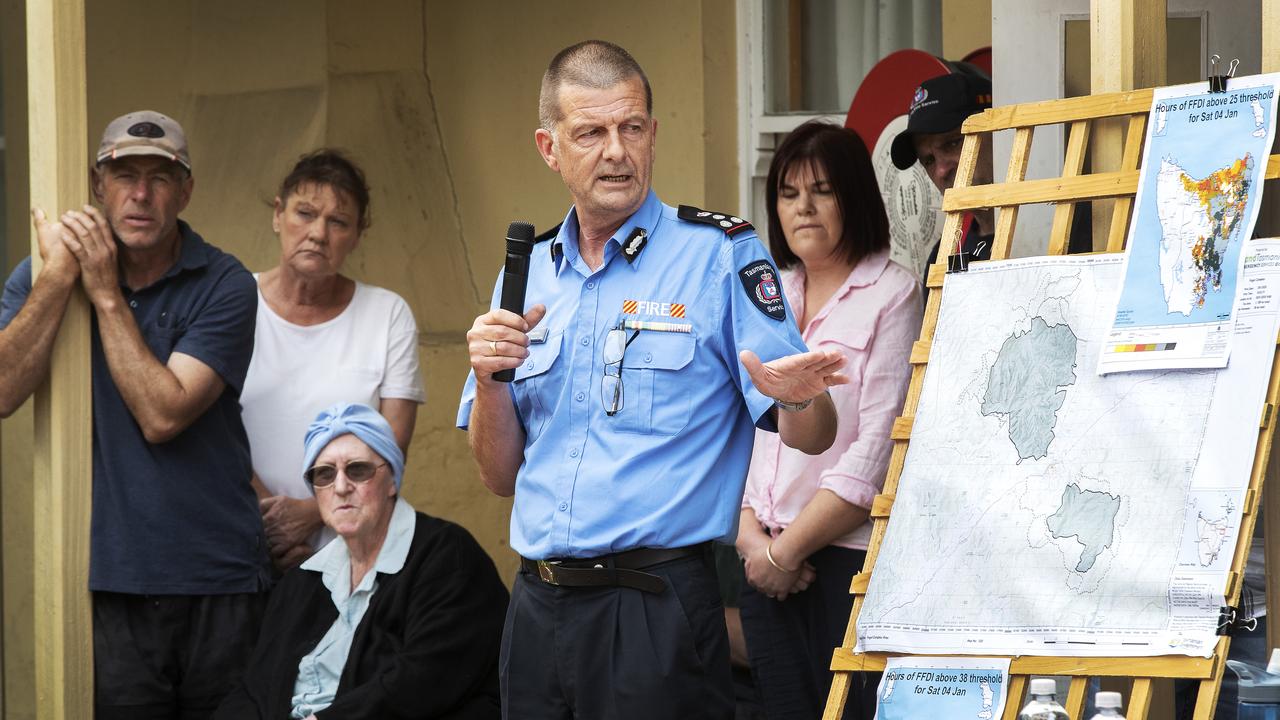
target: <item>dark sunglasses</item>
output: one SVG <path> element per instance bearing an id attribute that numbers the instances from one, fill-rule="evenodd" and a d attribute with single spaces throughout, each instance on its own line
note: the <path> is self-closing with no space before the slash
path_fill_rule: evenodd
<path id="1" fill-rule="evenodd" d="M 341 469 L 351 483 L 360 484 L 368 481 L 373 478 L 379 468 L 384 466 L 388 463 L 376 463 L 369 461 L 352 461 Z M 335 465 L 314 465 L 304 472 L 304 478 L 314 488 L 328 487 L 335 482 L 340 469 Z"/>

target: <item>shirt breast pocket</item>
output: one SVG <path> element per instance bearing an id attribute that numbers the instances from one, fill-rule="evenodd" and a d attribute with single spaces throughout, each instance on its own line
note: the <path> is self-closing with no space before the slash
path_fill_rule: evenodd
<path id="1" fill-rule="evenodd" d="M 696 338 L 691 334 L 641 330 L 625 351 L 622 367 L 623 389 L 623 408 L 614 418 L 617 431 L 658 435 L 674 435 L 685 427 L 689 419 L 691 390 L 688 368 L 695 354 Z"/>
<path id="2" fill-rule="evenodd" d="M 553 377 L 557 374 L 549 372 L 556 366 L 561 350 L 562 333 L 549 336 L 545 342 L 528 345 L 529 353 L 522 365 L 515 369 L 512 387 L 518 411 L 525 427 L 528 441 L 532 442 L 540 435 L 554 410 L 558 388 L 553 385 Z"/>
<path id="3" fill-rule="evenodd" d="M 379 389 L 382 383 L 383 374 L 379 369 L 365 366 L 339 365 L 335 371 L 335 387 L 341 387 L 343 393 L 348 396 L 341 400 L 363 402 L 377 408 L 380 402 Z"/>
<path id="4" fill-rule="evenodd" d="M 185 315 L 171 310 L 161 311 L 154 320 L 147 324 L 140 323 L 146 343 L 161 364 L 166 364 L 177 344 L 186 333 L 188 326 Z"/>
<path id="5" fill-rule="evenodd" d="M 850 407 L 857 408 L 863 387 L 865 370 L 874 335 L 872 331 L 867 329 L 850 329 L 841 332 L 839 336 L 820 341 L 814 349 L 829 350 L 839 350 L 846 358 L 846 366 L 840 371 L 850 379 L 847 384 L 834 386 L 829 390 L 835 399 L 845 395 L 845 402 L 838 404 L 838 408 Z M 851 423 L 856 426 L 857 421 L 856 412 L 851 418 L 841 414 L 840 423 Z"/>
<path id="6" fill-rule="evenodd" d="M 145 340 L 148 346 L 160 363 L 166 365 L 175 347 L 186 331 L 186 327 L 163 327 L 157 326 L 151 328 L 146 334 Z"/>

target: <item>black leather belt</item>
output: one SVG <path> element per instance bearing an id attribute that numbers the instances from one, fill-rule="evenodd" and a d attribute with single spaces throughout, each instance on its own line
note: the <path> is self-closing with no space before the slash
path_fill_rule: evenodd
<path id="1" fill-rule="evenodd" d="M 666 582 L 662 577 L 641 571 L 668 561 L 703 554 L 706 544 L 669 549 L 642 548 L 594 558 L 581 558 L 557 560 L 533 560 L 521 557 L 522 568 L 546 584 L 563 587 L 626 587 L 657 594 L 662 593 L 666 588 Z"/>

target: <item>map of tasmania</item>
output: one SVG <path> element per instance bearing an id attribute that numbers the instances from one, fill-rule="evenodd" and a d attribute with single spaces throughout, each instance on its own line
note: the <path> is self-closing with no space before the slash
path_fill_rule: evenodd
<path id="1" fill-rule="evenodd" d="M 947 278 L 892 514 L 857 622 L 859 648 L 865 651 L 984 655 L 1069 652 L 1080 655 L 1135 654 L 1132 648 L 1150 641 L 1166 653 L 1172 573 L 1182 551 L 1190 487 L 1199 463 L 1218 375 L 1209 371 L 1139 371 L 1097 376 L 1096 367 L 1123 274 L 1121 256 L 1080 256 L 983 263 Z"/>
<path id="2" fill-rule="evenodd" d="M 1239 489 L 1207 488 L 1194 491 L 1189 495 L 1184 511 L 1185 515 L 1183 536 L 1177 564 L 1180 571 L 1215 570 L 1230 570 L 1237 539 L 1240 535 L 1241 514 L 1239 508 L 1243 493 Z"/>
<path id="3" fill-rule="evenodd" d="M 980 689 L 982 700 L 981 708 L 977 716 L 981 720 L 990 720 L 993 716 L 993 709 L 994 693 L 988 683 L 985 680 L 980 682 Z"/>
<path id="4" fill-rule="evenodd" d="M 1075 382 L 1077 337 L 1065 323 L 1049 326 L 1042 317 L 1033 317 L 1029 331 L 1012 333 L 1002 345 L 990 371 L 987 389 L 980 408 L 982 416 L 999 415 L 1007 418 L 1009 436 L 1017 450 L 1020 460 L 1042 458 L 1047 455 L 1059 411 L 1066 397 L 1065 388 Z"/>
<path id="5" fill-rule="evenodd" d="M 1174 161 L 1163 157 L 1157 179 L 1157 211 L 1162 234 L 1159 247 L 1160 276 L 1168 311 L 1188 316 L 1195 310 L 1204 306 L 1207 293 L 1221 291 L 1223 265 L 1230 243 L 1244 220 L 1250 191 L 1250 174 L 1253 168 L 1253 159 L 1247 152 L 1244 156 L 1200 179 L 1193 178 Z"/>
<path id="6" fill-rule="evenodd" d="M 1157 90 L 1126 245 L 1125 279 L 1112 315 L 1113 343 L 1134 344 L 1181 342 L 1171 355 L 1160 352 L 1139 359 L 1128 350 L 1109 351 L 1102 372 L 1141 366 L 1156 367 L 1160 359 L 1199 353 L 1199 338 L 1233 316 L 1242 260 L 1261 205 L 1265 172 L 1275 133 L 1275 78 L 1259 76 L 1258 82 L 1242 81 L 1245 87 L 1233 88 L 1228 99 L 1186 86 Z M 1228 342 L 1208 364 L 1226 361 L 1231 350 Z M 1178 331 L 1198 326 L 1196 330 L 1181 335 Z M 1137 331 L 1122 338 L 1115 336 L 1129 330 Z"/>
<path id="7" fill-rule="evenodd" d="M 1083 490 L 1073 483 L 1064 488 L 1059 509 L 1047 519 L 1047 526 L 1053 538 L 1062 539 L 1073 537 L 1084 547 L 1075 570 L 1082 573 L 1090 570 L 1101 552 L 1111 546 L 1115 535 L 1115 519 L 1120 508 L 1121 498 L 1104 492 Z"/>
<path id="8" fill-rule="evenodd" d="M 1225 543 L 1228 538 L 1234 539 L 1233 527 L 1226 518 L 1208 519 L 1204 517 L 1203 513 L 1197 513 L 1196 530 L 1198 541 L 1197 547 L 1200 565 L 1207 567 L 1213 564 L 1218 558 Z"/>

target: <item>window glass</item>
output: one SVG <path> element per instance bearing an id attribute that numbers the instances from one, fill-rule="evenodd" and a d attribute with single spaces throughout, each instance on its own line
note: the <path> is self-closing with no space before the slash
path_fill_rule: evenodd
<path id="1" fill-rule="evenodd" d="M 764 94 L 763 111 L 770 114 L 822 114 L 846 111 L 863 77 L 884 56 L 901 49 L 914 48 L 941 55 L 941 0 L 763 0 Z"/>

